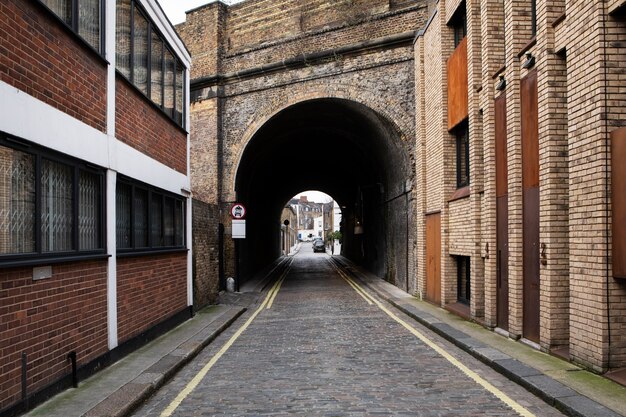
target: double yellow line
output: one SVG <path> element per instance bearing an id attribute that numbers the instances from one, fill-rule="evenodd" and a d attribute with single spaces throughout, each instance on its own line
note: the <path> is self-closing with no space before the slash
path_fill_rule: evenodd
<path id="1" fill-rule="evenodd" d="M 535 417 L 534 414 L 514 400 L 470 369 L 441 347 L 436 344 L 419 331 L 400 318 L 386 307 L 379 301 L 366 292 L 360 285 L 347 275 L 338 267 L 334 264 L 332 264 L 342 278 L 348 282 L 358 294 L 366 300 L 370 305 L 374 304 L 377 306 L 391 318 L 411 333 L 429 347 L 453 365 L 486 390 L 491 393 L 520 415 L 524 417 Z"/>
<path id="2" fill-rule="evenodd" d="M 290 269 L 289 265 L 278 280 L 273 285 L 262 303 L 248 319 L 226 343 L 210 360 L 192 379 L 180 392 L 172 402 L 161 412 L 160 417 L 167 417 L 171 416 L 184 400 L 199 384 L 209 371 L 250 325 L 263 309 L 270 308 L 282 284 Z"/>
<path id="3" fill-rule="evenodd" d="M 266 307 L 266 309 L 270 309 L 271 308 L 276 297 L 279 291 L 281 286 L 287 275 L 290 269 L 290 266 L 287 266 L 285 270 L 281 276 L 270 290 L 268 296 L 270 297 Z"/>

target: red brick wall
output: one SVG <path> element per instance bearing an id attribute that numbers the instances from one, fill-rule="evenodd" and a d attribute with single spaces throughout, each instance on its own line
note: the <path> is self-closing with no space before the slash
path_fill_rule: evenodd
<path id="1" fill-rule="evenodd" d="M 186 133 L 179 127 L 164 113 L 158 109 L 139 91 L 118 75 L 116 81 L 116 135 L 119 140 L 181 173 L 186 173 L 187 163 L 187 156 Z"/>
<path id="2" fill-rule="evenodd" d="M 159 323 L 185 308 L 187 304 L 186 282 L 187 266 L 187 253 L 178 253 L 155 256 L 143 256 L 135 258 L 118 259 L 117 265 L 118 293 L 118 337 L 120 344 Z"/>
<path id="3" fill-rule="evenodd" d="M 26 351 L 28 360 L 28 394 L 35 392 L 71 372 L 66 356 L 71 351 L 76 351 L 79 367 L 107 352 L 107 304 L 106 299 L 107 261 L 93 261 L 52 266 L 53 278 L 36 281 L 32 281 L 32 267 L 4 269 L 0 271 L 0 376 L 0 410 L 21 400 L 21 354 Z"/>
<path id="4" fill-rule="evenodd" d="M 5 82 L 95 128 L 104 132 L 106 128 L 106 63 L 66 29 L 60 21 L 42 6 L 33 1 L 3 0 L 0 5 L 0 80 Z"/>

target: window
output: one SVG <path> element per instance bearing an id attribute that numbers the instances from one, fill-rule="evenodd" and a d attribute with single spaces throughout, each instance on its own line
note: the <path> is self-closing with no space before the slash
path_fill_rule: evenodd
<path id="1" fill-rule="evenodd" d="M 121 178 L 117 184 L 116 204 L 117 216 L 117 247 L 120 252 L 129 251 L 144 251 L 167 249 L 182 249 L 185 245 L 185 203 L 184 198 L 162 191 L 152 187 Z"/>
<path id="2" fill-rule="evenodd" d="M 55 15 L 99 53 L 102 54 L 104 49 L 103 44 L 103 34 L 101 30 L 102 24 L 103 7 L 104 3 L 102 0 L 41 0 Z"/>
<path id="3" fill-rule="evenodd" d="M 457 264 L 457 301 L 466 304 L 470 303 L 471 290 L 470 271 L 470 258 L 463 256 L 456 256 Z"/>
<path id="4" fill-rule="evenodd" d="M 468 123 L 466 119 L 455 129 L 454 133 L 456 137 L 456 166 L 457 188 L 461 188 L 470 185 L 470 174 L 469 167 L 470 163 L 469 142 L 469 134 Z"/>
<path id="5" fill-rule="evenodd" d="M 184 86 L 185 68 L 158 32 L 137 1 L 133 0 L 117 0 L 116 7 L 116 69 L 122 75 L 180 126 L 184 126 Z"/>
<path id="6" fill-rule="evenodd" d="M 1 136 L 0 144 L 0 259 L 18 256 L 23 257 L 55 256 L 91 252 L 104 253 L 103 230 L 103 171 L 89 167 L 75 160 L 60 156 L 36 147 L 27 145 L 11 138 Z"/>
<path id="7" fill-rule="evenodd" d="M 455 13 L 450 22 L 450 26 L 451 26 L 454 32 L 454 43 L 455 49 L 467 35 L 467 26 L 466 5 L 464 0 L 458 7 Z"/>

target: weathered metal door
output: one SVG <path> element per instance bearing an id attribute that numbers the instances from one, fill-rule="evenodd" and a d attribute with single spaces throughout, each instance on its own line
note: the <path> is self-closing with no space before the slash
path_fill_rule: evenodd
<path id="1" fill-rule="evenodd" d="M 441 301 L 441 230 L 440 213 L 426 215 L 426 299 L 439 305 Z"/>
<path id="2" fill-rule="evenodd" d="M 497 246 L 496 250 L 497 286 L 497 326 L 508 331 L 509 300 L 508 269 L 508 186 L 507 151 L 506 96 L 502 93 L 495 101 L 495 139 L 496 167 L 496 238 Z"/>
<path id="3" fill-rule="evenodd" d="M 523 237 L 523 337 L 539 343 L 540 329 L 540 286 L 539 219 L 539 166 L 537 72 L 534 70 L 522 79 L 520 84 L 521 94 L 522 159 Z"/>

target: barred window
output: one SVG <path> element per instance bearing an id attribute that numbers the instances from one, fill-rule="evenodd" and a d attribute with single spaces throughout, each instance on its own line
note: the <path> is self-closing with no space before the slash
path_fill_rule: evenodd
<path id="1" fill-rule="evenodd" d="M 65 157 L 7 136 L 0 135 L 0 261 L 17 256 L 52 256 L 91 252 L 104 253 L 103 232 L 103 182 L 104 174 L 103 170 L 90 167 L 76 160 Z"/>
<path id="2" fill-rule="evenodd" d="M 181 249 L 185 247 L 185 211 L 185 203 L 184 198 L 123 177 L 118 180 L 116 202 L 117 200 L 117 247 L 120 252 L 144 251 L 168 249 Z"/>
<path id="3" fill-rule="evenodd" d="M 62 21 L 71 29 L 82 38 L 95 50 L 99 53 L 103 55 L 103 31 L 101 30 L 103 9 L 104 2 L 101 0 L 39 0 Z"/>
<path id="4" fill-rule="evenodd" d="M 184 126 L 185 80 L 185 68 L 170 48 L 137 1 L 133 0 L 117 0 L 116 7 L 116 70 L 180 126 Z"/>

